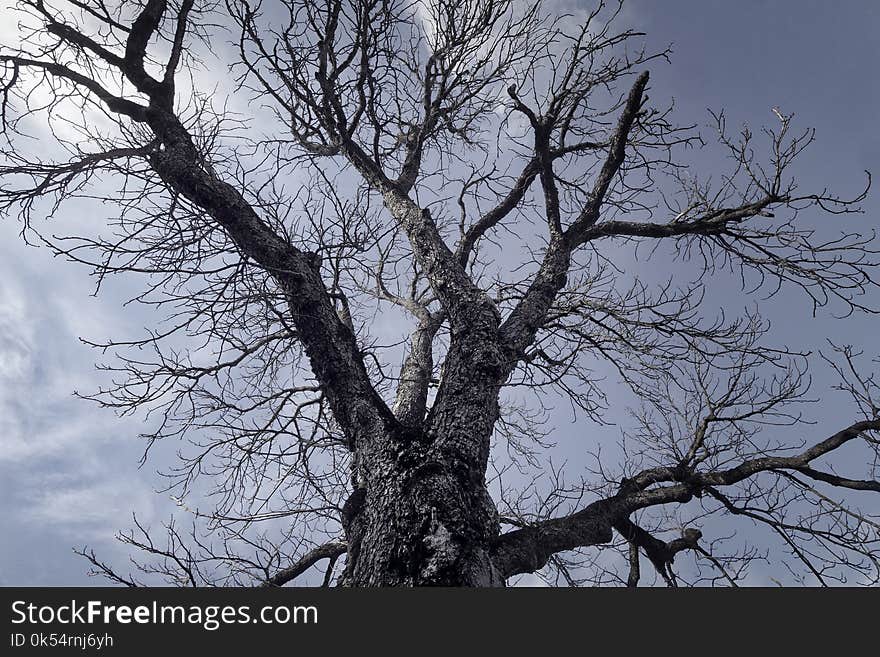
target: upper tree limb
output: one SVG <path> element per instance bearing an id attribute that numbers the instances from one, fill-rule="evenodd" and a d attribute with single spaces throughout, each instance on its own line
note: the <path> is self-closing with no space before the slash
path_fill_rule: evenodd
<path id="1" fill-rule="evenodd" d="M 111 149 L 103 156 L 89 156 L 77 162 L 49 166 L 24 172 L 43 180 L 17 202 L 38 197 L 51 186 L 89 168 L 108 156 L 142 154 L 174 196 L 205 212 L 232 240 L 242 255 L 269 273 L 287 295 L 291 311 L 291 320 L 314 365 L 315 375 L 326 390 L 332 409 L 347 433 L 363 434 L 364 423 L 394 424 L 393 416 L 372 385 L 352 331 L 339 320 L 321 277 L 311 266 L 309 256 L 271 228 L 235 185 L 218 177 L 174 111 L 174 69 L 179 65 L 193 3 L 185 1 L 172 16 L 165 1 L 149 0 L 124 33 L 124 55 L 118 55 L 71 26 L 45 15 L 60 46 L 55 50 L 57 61 L 50 54 L 39 60 L 3 53 L 0 58 L 15 67 L 7 85 L 21 82 L 16 70 L 24 66 L 47 74 L 51 83 L 70 82 L 80 87 L 83 98 L 95 97 L 120 118 L 127 118 L 150 129 L 150 144 L 134 149 Z M 65 52 L 61 46 L 87 49 L 99 55 L 104 74 L 123 75 L 149 103 L 145 104 L 110 94 L 91 74 L 75 70 L 72 63 L 61 60 Z M 147 74 L 144 62 L 149 43 L 161 34 L 168 37 L 172 47 L 160 81 Z M 16 173 L 14 164 L 6 173 Z"/>

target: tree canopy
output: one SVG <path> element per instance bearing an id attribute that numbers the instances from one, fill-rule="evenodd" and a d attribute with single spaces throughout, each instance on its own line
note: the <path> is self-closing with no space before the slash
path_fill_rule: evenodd
<path id="1" fill-rule="evenodd" d="M 19 217 L 25 237 L 93 270 L 99 285 L 109 275 L 141 276 L 145 284 L 137 301 L 163 311 L 165 319 L 139 338 L 92 343 L 108 359 L 108 385 L 86 397 L 124 413 L 148 413 L 147 442 L 181 440 L 180 460 L 166 481 L 194 525 L 192 533 L 171 522 L 159 536 L 138 522 L 120 538 L 145 554 L 141 575 L 124 574 L 84 549 L 97 571 L 120 583 L 235 584 L 283 585 L 325 561 L 323 583 L 499 585 L 522 573 L 538 573 L 550 582 L 639 584 L 643 554 L 664 583 L 736 585 L 756 560 L 770 560 L 808 584 L 877 580 L 880 441 L 880 393 L 869 354 L 833 342 L 817 355 L 773 343 L 759 311 L 779 295 L 799 295 L 818 312 L 871 313 L 877 286 L 876 220 L 858 217 L 871 180 L 856 198 L 800 187 L 794 172 L 815 136 L 776 107 L 769 128 L 730 130 L 723 112 L 712 114 L 712 135 L 676 122 L 674 109 L 650 83 L 649 71 L 670 55 L 644 49 L 641 33 L 622 24 L 620 3 L 604 3 L 572 16 L 513 0 L 140 1 L 19 0 L 21 42 L 0 48 L 0 107 L 6 148 L 0 168 L 0 213 Z M 822 357 L 834 368 L 854 410 L 832 435 L 816 435 L 801 413 L 810 396 L 810 367 Z M 573 412 L 595 457 L 593 471 L 571 472 L 554 464 L 554 417 Z M 95 234 L 62 235 L 43 220 L 78 198 L 110 212 Z M 618 386 L 637 400 L 619 446 L 592 445 L 589 431 L 605 422 Z M 755 305 L 747 311 L 714 296 L 709 277 L 731 279 Z M 689 165 L 689 154 L 704 147 L 724 150 L 729 167 L 708 173 Z M 835 464 L 843 450 L 857 450 L 865 471 L 839 474 Z M 211 510 L 186 507 L 191 490 L 207 491 Z M 53 144 L 27 138 L 46 124 Z"/>

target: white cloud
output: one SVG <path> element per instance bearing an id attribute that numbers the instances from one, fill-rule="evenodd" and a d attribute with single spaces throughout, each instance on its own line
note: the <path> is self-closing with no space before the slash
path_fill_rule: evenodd
<path id="1" fill-rule="evenodd" d="M 31 359 L 32 345 L 31 336 L 23 329 L 22 322 L 25 312 L 24 299 L 20 293 L 11 289 L 9 285 L 0 280 L 0 382 L 13 382 L 20 379 L 25 375 Z"/>
<path id="2" fill-rule="evenodd" d="M 96 413 L 94 407 L 71 396 L 76 388 L 87 390 L 96 385 L 95 374 L 90 365 L 93 353 L 78 342 L 72 329 L 94 326 L 99 320 L 98 304 L 57 302 L 56 295 L 63 297 L 73 293 L 70 277 L 56 281 L 54 287 L 33 271 L 26 259 L 18 258 L 6 258 L 0 265 L 0 462 L 16 462 L 69 450 L 72 443 L 80 449 L 87 443 L 106 439 L 108 423 L 113 421 L 112 413 Z M 7 233 L 8 224 L 0 234 Z"/>
<path id="3" fill-rule="evenodd" d="M 158 500 L 147 487 L 131 487 L 131 478 L 127 473 L 125 478 L 104 479 L 96 482 L 85 480 L 73 483 L 53 483 L 42 490 L 36 492 L 31 502 L 32 506 L 26 521 L 38 524 L 48 524 L 67 534 L 71 534 L 79 541 L 98 539 L 111 539 L 117 530 L 128 525 L 132 510 L 137 510 L 139 519 L 149 525 L 156 521 L 155 507 Z"/>

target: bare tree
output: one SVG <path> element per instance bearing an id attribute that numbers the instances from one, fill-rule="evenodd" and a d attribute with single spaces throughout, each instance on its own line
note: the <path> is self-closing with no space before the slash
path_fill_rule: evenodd
<path id="1" fill-rule="evenodd" d="M 771 346 L 758 314 L 713 314 L 701 275 L 731 270 L 747 292 L 804 294 L 814 306 L 868 312 L 878 243 L 863 229 L 827 239 L 808 222 L 817 216 L 856 214 L 867 191 L 853 199 L 798 188 L 790 167 L 814 138 L 777 109 L 773 128 L 730 134 L 722 113 L 713 117 L 720 146 L 730 154 L 730 170 L 696 178 L 683 157 L 684 147 L 703 143 L 695 129 L 674 124 L 670 108 L 650 102 L 648 66 L 668 53 L 640 50 L 640 33 L 619 26 L 620 5 L 602 3 L 576 20 L 511 0 L 225 0 L 19 0 L 21 42 L 1 49 L 4 153 L 0 208 L 23 221 L 23 234 L 104 277 L 118 273 L 144 276 L 142 303 L 164 309 L 167 319 L 141 339 L 93 344 L 108 354 L 113 384 L 88 396 L 123 413 L 146 412 L 157 421 L 148 441 L 186 439 L 178 466 L 166 475 L 182 506 L 198 481 L 208 480 L 214 509 L 190 509 L 192 532 L 170 523 L 159 539 L 138 522 L 120 538 L 148 555 L 140 569 L 183 585 L 286 583 L 325 561 L 324 584 L 496 586 L 527 572 L 558 582 L 639 584 L 643 554 L 666 583 L 736 583 L 756 559 L 772 559 L 813 584 L 878 578 L 878 519 L 858 506 L 877 502 L 880 428 L 878 384 L 850 347 L 826 350 L 857 410 L 831 435 L 790 439 L 809 386 L 809 355 Z M 550 399 L 565 398 L 586 428 L 603 421 L 609 392 L 596 368 L 610 367 L 639 399 L 617 463 L 597 454 L 595 472 L 571 476 L 554 465 Z M 90 235 L 58 236 L 42 221 L 74 199 L 110 202 L 115 217 Z M 620 263 L 636 249 L 649 249 L 656 272 L 676 260 L 690 264 L 647 279 Z M 863 450 L 868 475 L 837 475 L 832 460 L 847 446 Z M 83 551 L 99 572 L 122 584 L 142 583 Z M 734 535 L 743 522 L 767 530 L 765 546 Z M 233 83 L 211 87 L 210 74 L 226 58 Z M 47 121 L 55 146 L 26 138 Z M 388 323 L 410 330 L 401 344 Z M 689 568 L 671 567 L 681 553 L 691 559 Z"/>

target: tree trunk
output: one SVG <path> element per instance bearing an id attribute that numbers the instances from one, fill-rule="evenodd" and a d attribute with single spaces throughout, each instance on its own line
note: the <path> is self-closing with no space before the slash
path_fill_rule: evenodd
<path id="1" fill-rule="evenodd" d="M 504 581 L 490 559 L 490 543 L 499 535 L 497 513 L 486 487 L 485 477 L 491 433 L 498 416 L 498 388 L 509 372 L 509 358 L 501 350 L 497 331 L 500 318 L 491 301 L 470 282 L 457 299 L 456 309 L 446 309 L 451 318 L 451 343 L 434 409 L 424 418 L 431 367 L 430 345 L 439 320 L 428 317 L 412 345 L 412 352 L 401 378 L 408 381 L 392 413 L 373 389 L 351 328 L 339 321 L 319 274 L 303 254 L 270 231 L 236 189 L 204 170 L 191 138 L 174 115 L 159 112 L 151 114 L 152 128 L 164 138 L 165 148 L 151 154 L 151 164 L 168 185 L 211 214 L 242 250 L 273 275 L 287 295 L 294 324 L 333 413 L 349 438 L 355 461 L 354 492 L 343 508 L 343 524 L 348 538 L 348 562 L 343 583 L 353 586 L 501 586 Z M 399 214 L 418 227 L 433 226 L 421 208 L 392 196 Z M 428 259 L 434 274 L 444 285 L 465 285 L 455 277 L 457 270 Z M 468 305 L 463 302 L 468 293 L 474 297 Z"/>
<path id="2" fill-rule="evenodd" d="M 400 424 L 392 435 L 367 437 L 356 450 L 356 488 L 343 514 L 349 543 L 349 564 L 344 583 L 354 586 L 400 585 L 405 586 L 501 586 L 505 582 L 490 560 L 490 544 L 499 534 L 497 511 L 487 489 L 485 480 L 491 436 L 498 416 L 498 381 L 504 374 L 498 367 L 501 358 L 496 342 L 475 331 L 462 336 L 455 334 L 445 364 L 435 405 L 418 428 Z"/>
<path id="3" fill-rule="evenodd" d="M 419 432 L 380 441 L 392 447 L 372 460 L 366 478 L 361 476 L 343 511 L 348 543 L 348 565 L 343 584 L 351 586 L 502 586 L 504 581 L 493 567 L 489 555 L 490 541 L 498 535 L 497 513 L 486 488 L 484 475 L 438 453 L 437 442 Z"/>

